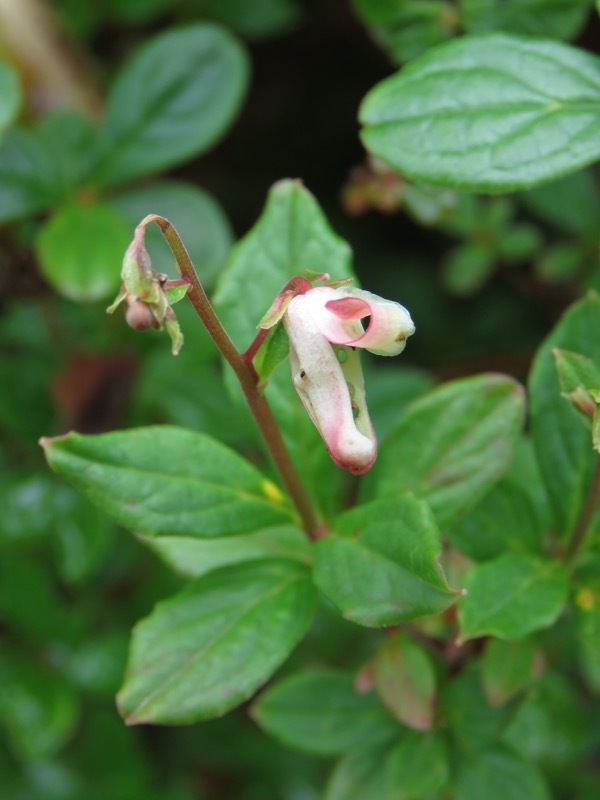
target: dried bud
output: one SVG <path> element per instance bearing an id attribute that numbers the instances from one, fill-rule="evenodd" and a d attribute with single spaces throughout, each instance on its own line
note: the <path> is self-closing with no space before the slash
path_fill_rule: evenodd
<path id="1" fill-rule="evenodd" d="M 157 327 L 157 322 L 149 305 L 134 297 L 127 296 L 128 307 L 125 316 L 127 324 L 136 331 L 143 331 L 148 329 Z"/>

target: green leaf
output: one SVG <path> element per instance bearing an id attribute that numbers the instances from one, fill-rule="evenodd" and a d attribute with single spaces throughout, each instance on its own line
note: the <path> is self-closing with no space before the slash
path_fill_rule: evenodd
<path id="1" fill-rule="evenodd" d="M 496 255 L 493 249 L 489 245 L 476 242 L 467 242 L 452 249 L 444 261 L 442 268 L 442 284 L 447 291 L 458 296 L 467 296 L 480 290 L 493 273 L 495 267 Z"/>
<path id="2" fill-rule="evenodd" d="M 482 679 L 483 689 L 488 700 L 493 707 L 503 705 L 531 683 L 538 665 L 535 645 L 531 639 L 523 639 L 519 641 L 506 642 L 499 639 L 491 639 L 487 641 L 482 662 Z"/>
<path id="3" fill-rule="evenodd" d="M 528 553 L 539 553 L 542 548 L 546 520 L 540 518 L 532 498 L 523 485 L 504 479 L 485 495 L 484 499 L 470 512 L 466 514 L 447 529 L 446 535 L 453 546 L 466 556 L 476 561 L 485 561 L 504 554 L 507 550 Z"/>
<path id="4" fill-rule="evenodd" d="M 378 460 L 362 482 L 366 498 L 383 497 L 401 492 L 413 492 L 431 505 L 439 525 L 444 527 L 459 514 L 473 507 L 503 474 L 513 458 L 524 416 L 524 399 L 521 387 L 509 377 L 490 374 L 453 381 L 434 390 L 411 405 L 381 444 Z"/>
<path id="5" fill-rule="evenodd" d="M 267 733 L 296 748 L 321 755 L 337 755 L 364 744 L 377 745 L 387 741 L 400 733 L 400 727 L 385 710 L 374 693 L 359 693 L 355 687 L 352 675 L 341 671 L 320 670 L 300 673 L 285 679 L 267 690 L 252 707 L 252 716 Z"/>
<path id="6" fill-rule="evenodd" d="M 367 743 L 349 753 L 342 759 L 336 765 L 325 790 L 323 800 L 388 800 L 386 783 L 385 762 L 389 752 L 389 747 L 371 747 Z"/>
<path id="7" fill-rule="evenodd" d="M 316 548 L 314 572 L 315 581 L 323 593 L 333 601 L 347 619 L 366 626 L 383 626 L 420 616 L 439 612 L 455 601 L 455 595 L 448 587 L 438 560 L 440 550 L 439 533 L 428 505 L 413 497 L 401 495 L 394 499 L 380 500 L 349 510 L 335 521 L 332 532 L 318 542 Z"/>
<path id="8" fill-rule="evenodd" d="M 466 576 L 465 585 L 466 593 L 459 601 L 459 618 L 462 640 L 489 634 L 508 640 L 519 639 L 536 630 L 548 627 L 553 624 L 561 612 L 566 600 L 568 585 L 566 570 L 560 562 L 540 559 L 517 553 L 508 553 L 493 560 L 472 568 Z"/>
<path id="9" fill-rule="evenodd" d="M 170 426 L 156 426 L 97 435 L 70 434 L 42 441 L 50 466 L 120 524 L 151 536 L 188 536 L 202 538 L 238 535 L 266 527 L 290 522 L 293 515 L 276 486 L 229 448 L 202 434 Z"/>
<path id="10" fill-rule="evenodd" d="M 83 113 L 72 110 L 58 109 L 45 114 L 38 123 L 36 130 L 37 139 L 47 152 L 52 160 L 61 184 L 63 193 L 80 188 L 81 184 L 88 176 L 92 163 L 97 134 L 95 126 Z"/>
<path id="11" fill-rule="evenodd" d="M 286 558 L 310 564 L 312 559 L 311 546 L 305 534 L 297 528 L 290 526 L 269 528 L 239 535 L 210 540 L 179 536 L 138 537 L 163 559 L 167 565 L 180 574 L 192 577 L 199 577 L 218 568 L 232 564 L 271 558 Z"/>
<path id="12" fill-rule="evenodd" d="M 449 727 L 453 737 L 460 748 L 466 752 L 476 752 L 487 749 L 493 742 L 497 741 L 515 714 L 516 704 L 511 702 L 495 709 L 488 703 L 482 689 L 477 669 L 477 664 L 471 662 L 464 671 L 453 677 L 442 689 L 439 716 Z"/>
<path id="13" fill-rule="evenodd" d="M 459 800 L 480 800 L 484 796 L 490 800 L 516 800 L 516 798 L 527 798 L 527 800 L 550 800 L 551 796 L 542 774 L 537 767 L 508 748 L 498 745 L 493 748 L 466 759 L 460 763 L 455 785 L 455 797 Z"/>
<path id="14" fill-rule="evenodd" d="M 361 106 L 362 140 L 371 154 L 413 180 L 460 187 L 473 191 L 511 191 L 556 178 L 594 162 L 600 155 L 600 59 L 564 44 L 540 40 L 528 40 L 501 34 L 461 38 L 432 50 L 371 90 Z"/>
<path id="15" fill-rule="evenodd" d="M 15 119 L 20 109 L 22 101 L 22 95 L 18 76 L 16 71 L 7 64 L 0 62 L 0 132 L 7 128 Z"/>
<path id="16" fill-rule="evenodd" d="M 577 574 L 577 589 L 574 599 L 576 640 L 578 645 L 578 657 L 580 666 L 587 682 L 595 692 L 600 692 L 600 561 L 597 554 L 589 555 L 579 567 Z"/>
<path id="17" fill-rule="evenodd" d="M 252 40 L 259 40 L 277 35 L 282 35 L 296 27 L 304 12 L 296 0 L 254 0 L 250 3 L 245 0 L 228 0 L 227 4 L 219 0 L 202 0 L 203 13 L 208 15 L 230 27 L 242 36 Z"/>
<path id="18" fill-rule="evenodd" d="M 119 708 L 129 724 L 149 722 L 175 724 L 219 716 L 242 702 L 258 689 L 287 657 L 306 632 L 314 613 L 315 593 L 306 568 L 294 562 L 274 560 L 226 567 L 192 582 L 181 594 L 159 604 L 149 617 L 137 625 L 134 631 L 126 680 L 118 696 Z"/>
<path id="19" fill-rule="evenodd" d="M 14 657 L 10 658 L 4 652 L 0 665 L 0 677 L 3 688 L 0 698 L 0 722 L 11 749 L 20 759 L 33 760 L 50 756 L 58 752 L 74 733 L 79 712 L 77 698 L 71 687 L 66 684 L 63 678 L 40 664 L 34 664 Z"/>
<path id="20" fill-rule="evenodd" d="M 394 800 L 414 800 L 436 796 L 436 792 L 446 785 L 449 774 L 448 759 L 444 742 L 440 736 L 432 733 L 421 733 L 412 730 L 404 736 L 390 754 L 386 763 L 386 771 L 387 795 Z"/>
<path id="21" fill-rule="evenodd" d="M 590 8 L 590 0 L 461 0 L 461 13 L 463 25 L 469 33 L 478 33 L 499 30 L 514 33 L 556 39 L 572 39 L 584 24 Z"/>
<path id="22" fill-rule="evenodd" d="M 592 170 L 582 170 L 545 185 L 536 187 L 521 194 L 520 200 L 526 208 L 544 221 L 569 234 L 583 237 L 587 241 L 593 242 L 600 230 L 600 198 Z"/>
<path id="23" fill-rule="evenodd" d="M 285 180 L 277 183 L 272 187 L 261 217 L 247 235 L 237 243 L 217 286 L 214 302 L 223 323 L 238 348 L 245 350 L 256 335 L 258 323 L 288 280 L 303 271 L 328 272 L 333 279 L 353 277 L 350 247 L 333 232 L 325 216 L 311 193 L 299 181 Z"/>
<path id="24" fill-rule="evenodd" d="M 177 181 L 161 181 L 114 195 L 109 201 L 111 206 L 121 213 L 133 230 L 147 214 L 154 213 L 168 218 L 177 229 L 205 287 L 211 287 L 219 271 L 226 261 L 233 239 L 233 234 L 230 224 L 221 207 L 211 195 L 191 184 Z M 153 265 L 160 272 L 168 272 L 166 266 L 174 262 L 173 256 L 157 226 L 152 225 L 147 227 L 145 243 Z"/>
<path id="25" fill-rule="evenodd" d="M 121 183 L 127 179 L 166 168 L 206 151 L 218 141 L 232 123 L 244 97 L 248 80 L 248 63 L 246 54 L 239 42 L 223 28 L 215 24 L 205 23 L 167 31 L 143 46 L 128 63 L 112 88 L 100 137 L 95 174 L 96 181 L 103 186 Z"/>
<path id="26" fill-rule="evenodd" d="M 233 249 L 227 265 L 219 280 L 214 299 L 215 306 L 222 322 L 238 348 L 245 351 L 256 336 L 258 323 L 288 280 L 302 271 L 319 272 L 327 271 L 333 279 L 352 277 L 351 252 L 347 244 L 334 233 L 315 199 L 298 181 L 286 180 L 275 184 L 269 194 L 265 208 L 259 220 L 249 232 Z M 316 428 L 310 420 L 292 385 L 289 369 L 283 368 L 271 376 L 265 392 L 281 428 L 286 444 L 316 504 L 329 513 L 337 512 L 338 487 L 343 475 L 333 464 Z"/>
<path id="27" fill-rule="evenodd" d="M 36 251 L 39 259 L 41 272 L 56 291 L 70 299 L 80 302 L 88 302 L 105 299 L 117 291 L 120 284 L 120 272 L 123 256 L 130 239 L 130 234 L 122 218 L 105 203 L 98 202 L 90 205 L 72 205 L 61 207 L 39 230 L 36 242 Z"/>
<path id="28" fill-rule="evenodd" d="M 400 4 L 395 0 L 353 0 L 353 5 L 358 16 L 366 23 L 372 26 L 371 31 L 376 42 L 382 46 L 393 60 L 399 63 L 411 60 L 426 50 L 448 39 L 457 28 L 459 19 L 455 9 L 443 0 L 404 0 Z"/>
<path id="29" fill-rule="evenodd" d="M 436 697 L 436 678 L 434 668 L 429 655 L 406 633 L 399 632 L 387 638 L 377 652 L 374 665 L 375 685 L 385 706 L 390 710 L 399 721 L 411 728 L 419 730 L 430 730 L 433 725 L 434 706 Z"/>
<path id="30" fill-rule="evenodd" d="M 0 141 L 0 223 L 20 219 L 36 213 L 58 202 L 62 197 L 62 182 L 58 166 L 51 154 L 38 137 L 27 131 L 14 127 Z"/>
<path id="31" fill-rule="evenodd" d="M 596 458 L 591 445 L 590 434 L 581 423 L 575 410 L 562 396 L 552 354 L 553 348 L 563 348 L 583 354 L 600 364 L 600 296 L 590 294 L 569 309 L 543 343 L 535 358 L 529 380 L 532 435 L 540 470 L 547 489 L 559 534 L 564 541 L 575 525 L 587 496 Z"/>

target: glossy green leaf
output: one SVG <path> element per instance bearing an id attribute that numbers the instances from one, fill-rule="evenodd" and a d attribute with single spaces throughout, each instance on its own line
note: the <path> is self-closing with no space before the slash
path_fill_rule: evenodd
<path id="1" fill-rule="evenodd" d="M 447 752 L 442 738 L 437 734 L 412 731 L 403 736 L 399 743 L 391 752 L 386 763 L 387 797 L 394 800 L 414 800 L 433 797 L 447 782 L 449 775 L 449 768 Z"/>
<path id="2" fill-rule="evenodd" d="M 287 558 L 309 564 L 312 559 L 311 546 L 305 534 L 297 528 L 290 526 L 268 528 L 241 535 L 209 540 L 187 537 L 170 536 L 138 537 L 154 551 L 167 565 L 180 574 L 192 577 L 199 577 L 214 570 L 227 565 L 270 558 Z"/>
<path id="3" fill-rule="evenodd" d="M 585 355 L 600 364 L 600 297 L 590 294 L 569 309 L 539 349 L 533 364 L 529 384 L 532 435 L 540 468 L 549 496 L 559 535 L 565 539 L 574 526 L 583 506 L 591 480 L 596 457 L 592 448 L 590 433 L 581 423 L 575 410 L 562 396 L 552 354 L 553 348 L 563 348 Z"/>
<path id="4" fill-rule="evenodd" d="M 553 354 L 562 391 L 568 394 L 577 389 L 594 390 L 600 390 L 600 367 L 587 357 L 564 349 L 555 348 Z"/>
<path id="5" fill-rule="evenodd" d="M 459 800 L 480 800 L 483 795 L 490 800 L 516 800 L 516 798 L 526 798 L 530 800 L 550 800 L 551 796 L 542 774 L 537 767 L 508 748 L 498 745 L 492 749 L 480 753 L 461 762 L 455 784 L 455 797 Z"/>
<path id="6" fill-rule="evenodd" d="M 334 279 L 353 277 L 350 247 L 334 233 L 314 197 L 299 181 L 285 180 L 275 184 L 271 190 L 261 216 L 249 233 L 236 245 L 217 287 L 214 302 L 225 327 L 238 347 L 245 350 L 255 337 L 258 323 L 286 282 L 294 276 L 306 270 L 318 273 L 327 272 Z"/>
<path id="7" fill-rule="evenodd" d="M 154 213 L 165 217 L 171 221 L 179 233 L 205 287 L 210 287 L 227 258 L 233 239 L 233 233 L 229 222 L 223 210 L 211 195 L 191 184 L 177 181 L 159 181 L 137 189 L 131 189 L 113 196 L 108 202 L 122 214 L 129 224 L 132 236 L 136 226 L 147 214 Z M 147 227 L 145 243 L 154 268 L 160 272 L 169 272 L 168 268 L 174 261 L 172 254 L 157 226 L 152 225 Z"/>
<path id="8" fill-rule="evenodd" d="M 260 687 L 286 658 L 305 633 L 314 613 L 315 593 L 306 568 L 294 562 L 274 560 L 226 567 L 193 582 L 177 596 L 159 604 L 150 616 L 135 627 L 126 679 L 118 698 L 119 708 L 129 724 L 149 722 L 160 723 L 183 723 L 218 716 L 242 702 Z"/>
<path id="9" fill-rule="evenodd" d="M 538 655 L 532 639 L 524 639 L 508 642 L 497 639 L 489 639 L 486 645 L 482 662 L 482 679 L 483 689 L 490 704 L 494 706 L 502 705 L 529 685 L 533 678 L 537 667 Z"/>
<path id="10" fill-rule="evenodd" d="M 519 639 L 536 630 L 548 627 L 553 624 L 562 610 L 567 597 L 568 585 L 566 570 L 560 562 L 540 559 L 518 553 L 508 553 L 493 560 L 472 568 L 465 578 L 466 593 L 459 601 L 459 618 L 462 640 L 489 634 L 508 640 Z"/>
<path id="11" fill-rule="evenodd" d="M 523 420 L 524 402 L 522 389 L 516 382 L 504 376 L 489 374 L 450 382 L 434 390 L 411 405 L 381 444 L 378 460 L 362 482 L 366 498 L 387 496 L 401 492 L 413 492 L 431 505 L 440 526 L 445 526 L 460 513 L 474 506 L 502 475 L 513 459 Z"/>
<path id="12" fill-rule="evenodd" d="M 36 213 L 62 200 L 62 183 L 59 167 L 52 155 L 36 135 L 19 128 L 13 128 L 0 140 L 0 222 L 13 221 Z"/>
<path id="13" fill-rule="evenodd" d="M 204 23 L 164 32 L 143 46 L 126 65 L 112 89 L 100 135 L 99 151 L 94 175 L 100 185 L 112 185 L 140 175 L 164 169 L 202 152 L 214 145 L 232 123 L 243 100 L 248 80 L 247 56 L 239 42 L 223 28 L 214 24 Z"/>
<path id="14" fill-rule="evenodd" d="M 16 71 L 7 64 L 0 62 L 0 131 L 2 131 L 10 125 L 15 119 L 19 111 L 22 101 L 22 96 L 19 79 Z"/>
<path id="15" fill-rule="evenodd" d="M 202 434 L 169 426 L 156 426 L 98 435 L 71 434 L 42 441 L 50 466 L 120 524 L 151 536 L 186 536 L 204 538 L 239 535 L 265 527 L 289 522 L 293 515 L 277 487 L 229 448 Z"/>
<path id="16" fill-rule="evenodd" d="M 323 800 L 387 800 L 386 774 L 384 769 L 385 761 L 389 753 L 389 747 L 371 747 L 367 743 L 349 753 L 342 759 L 336 765 L 325 790 Z"/>
<path id="17" fill-rule="evenodd" d="M 476 191 L 510 191 L 553 179 L 591 163 L 600 157 L 600 58 L 554 41 L 530 40 L 502 34 L 476 37 L 464 37 L 430 51 L 370 91 L 361 107 L 362 139 L 370 153 L 409 178 Z"/>
<path id="18" fill-rule="evenodd" d="M 434 667 L 427 652 L 407 634 L 400 632 L 386 638 L 376 655 L 374 665 L 375 685 L 385 705 L 399 721 L 411 728 L 423 731 L 432 729 L 436 694 L 436 679 Z"/>
<path id="19" fill-rule="evenodd" d="M 590 0 L 460 0 L 462 22 L 468 33 L 478 33 L 499 30 L 514 33 L 556 39 L 571 39 L 583 25 L 590 11 Z"/>
<path id="20" fill-rule="evenodd" d="M 36 242 L 36 249 L 42 273 L 55 290 L 69 299 L 81 302 L 88 302 L 105 299 L 117 291 L 120 284 L 120 273 L 123 256 L 130 239 L 130 233 L 122 218 L 106 204 L 100 202 L 87 205 L 71 205 L 62 207 L 39 230 Z"/>
<path id="21" fill-rule="evenodd" d="M 400 733 L 400 727 L 386 711 L 374 693 L 361 693 L 355 688 L 353 675 L 340 671 L 321 670 L 300 673 L 285 679 L 267 690 L 252 707 L 252 716 L 266 732 L 290 746 L 321 755 L 337 755 L 364 744 L 376 745 L 387 741 Z"/>
<path id="22" fill-rule="evenodd" d="M 408 495 L 401 495 L 394 499 L 380 500 L 347 511 L 334 522 L 333 531 L 317 543 L 314 568 L 315 580 L 321 591 L 335 603 L 345 618 L 366 626 L 385 626 L 416 617 L 440 612 L 454 602 L 455 596 L 448 586 L 438 561 L 440 550 L 439 533 L 428 505 Z"/>

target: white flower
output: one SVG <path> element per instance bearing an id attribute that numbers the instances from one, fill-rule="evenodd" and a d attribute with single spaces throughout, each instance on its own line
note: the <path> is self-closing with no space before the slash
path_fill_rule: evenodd
<path id="1" fill-rule="evenodd" d="M 414 333 L 415 327 L 407 310 L 399 304 L 379 297 L 369 292 L 344 286 L 319 286 L 294 295 L 287 303 L 282 319 L 290 344 L 290 361 L 294 385 L 308 413 L 321 435 L 335 463 L 355 474 L 363 474 L 373 465 L 377 454 L 377 439 L 368 415 L 363 375 L 357 348 L 364 348 L 378 355 L 392 356 L 401 353 L 408 337 Z M 362 320 L 369 320 L 364 328 Z"/>

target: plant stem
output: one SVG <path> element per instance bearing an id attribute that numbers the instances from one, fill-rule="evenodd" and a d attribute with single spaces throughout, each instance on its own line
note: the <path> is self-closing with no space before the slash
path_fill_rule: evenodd
<path id="1" fill-rule="evenodd" d="M 584 543 L 600 498 L 600 458 L 596 456 L 594 471 L 586 499 L 565 552 L 565 561 L 572 562 L 579 552 Z"/>
<path id="2" fill-rule="evenodd" d="M 214 342 L 234 371 L 256 422 L 284 484 L 302 520 L 305 530 L 311 538 L 317 535 L 321 524 L 287 450 L 277 423 L 265 397 L 258 389 L 256 372 L 251 362 L 244 359 L 231 340 L 217 316 L 196 273 L 195 269 L 188 253 L 174 226 L 166 219 L 157 215 L 147 215 L 137 228 L 144 228 L 153 221 L 158 225 L 176 260 L 178 271 L 190 286 L 187 295 Z"/>

